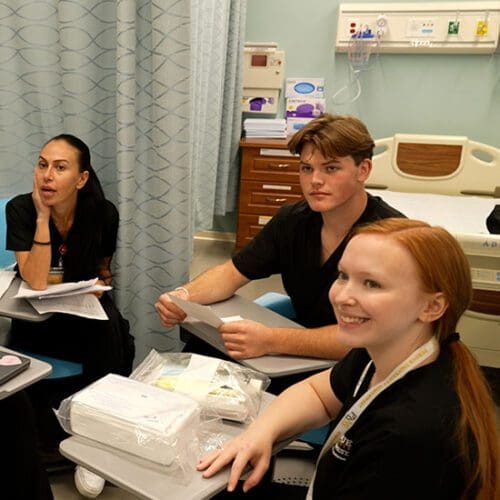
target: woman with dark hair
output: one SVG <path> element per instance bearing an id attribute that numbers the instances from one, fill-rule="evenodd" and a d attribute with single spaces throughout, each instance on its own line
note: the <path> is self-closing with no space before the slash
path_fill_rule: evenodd
<path id="1" fill-rule="evenodd" d="M 91 164 L 89 149 L 85 143 L 73 135 L 63 134 L 50 139 L 42 148 L 35 168 L 33 192 L 16 196 L 6 205 L 7 233 L 7 249 L 15 251 L 18 273 L 33 289 L 44 290 L 48 283 L 86 280 L 98 277 L 101 284 L 109 285 L 112 281 L 111 260 L 116 247 L 119 218 L 115 206 L 105 198 L 101 185 Z M 100 296 L 100 301 L 108 317 L 106 321 L 89 319 L 67 314 L 55 314 L 43 322 L 12 321 L 9 345 L 16 349 L 38 353 L 82 363 L 83 373 L 77 384 L 60 392 L 49 404 L 57 405 L 59 399 L 111 372 L 126 375 L 130 374 L 134 353 L 134 344 L 127 322 L 121 315 L 109 294 L 105 293 Z"/>
<path id="2" fill-rule="evenodd" d="M 7 249 L 15 251 L 19 275 L 34 289 L 45 290 L 49 281 L 61 281 L 68 282 L 98 278 L 102 284 L 110 284 L 112 280 L 110 265 L 112 256 L 115 251 L 119 219 L 117 210 L 111 202 L 105 199 L 101 185 L 90 163 L 90 153 L 86 144 L 75 136 L 63 134 L 48 141 L 42 149 L 34 172 L 34 188 L 32 193 L 20 195 L 10 200 L 6 207 L 7 227 Z M 38 323 L 12 320 L 10 345 L 15 348 L 81 362 L 83 366 L 83 382 L 87 384 L 110 372 L 129 375 L 133 357 L 133 341 L 128 332 L 127 322 L 121 316 L 109 294 L 105 293 L 99 298 L 110 320 L 103 321 L 56 313 L 48 320 Z"/>
<path id="3" fill-rule="evenodd" d="M 361 500 L 374 498 L 416 500 L 427 498 L 445 500 L 498 499 L 499 483 L 498 459 L 499 454 L 493 402 L 482 373 L 473 356 L 455 331 L 458 320 L 470 303 L 472 292 L 469 264 L 458 242 L 446 230 L 418 221 L 388 218 L 355 229 L 339 262 L 339 275 L 330 290 L 330 299 L 338 319 L 338 339 L 352 350 L 331 369 L 311 377 L 285 390 L 242 435 L 202 460 L 198 467 L 207 478 L 232 461 L 228 490 L 233 492 L 248 463 L 254 468 L 243 484 L 243 491 L 250 490 L 260 481 L 268 467 L 273 443 L 333 420 L 333 430 L 321 452 L 307 497 L 311 499 Z M 291 498 L 290 491 L 275 483 L 269 486 L 273 498 Z M 226 496 L 238 498 L 238 492 Z M 306 490 L 298 494 L 306 498 Z"/>

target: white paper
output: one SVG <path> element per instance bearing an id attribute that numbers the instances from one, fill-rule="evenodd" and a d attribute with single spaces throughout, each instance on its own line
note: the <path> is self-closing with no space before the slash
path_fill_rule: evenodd
<path id="1" fill-rule="evenodd" d="M 39 314 L 51 313 L 64 313 L 92 319 L 103 320 L 107 320 L 108 318 L 98 298 L 92 294 L 83 294 L 79 295 L 72 295 L 63 297 L 51 298 L 47 298 L 40 300 L 37 298 L 27 299 Z"/>
<path id="2" fill-rule="evenodd" d="M 110 290 L 112 287 L 109 286 L 97 285 L 98 277 L 90 280 L 75 282 L 70 282 L 58 284 L 49 284 L 45 290 L 33 290 L 27 283 L 23 281 L 20 286 L 18 292 L 14 298 L 36 298 L 41 299 L 70 296 Z"/>
<path id="3" fill-rule="evenodd" d="M 193 302 L 184 300 L 174 295 L 169 294 L 170 299 L 189 316 L 193 317 L 193 318 L 208 324 L 216 328 L 218 328 L 223 322 L 221 317 L 209 306 L 203 305 Z"/>
<path id="4" fill-rule="evenodd" d="M 224 324 L 225 323 L 229 323 L 231 322 L 243 320 L 243 318 L 239 315 L 233 315 L 235 316 L 231 316 L 223 317 L 221 318 Z"/>
<path id="5" fill-rule="evenodd" d="M 40 300 L 45 300 L 55 298 L 65 297 L 86 294 L 92 294 L 95 292 L 103 292 L 108 291 L 112 289 L 112 287 L 107 285 L 96 285 L 98 284 L 78 289 L 66 292 L 58 293 L 52 293 L 48 295 L 46 294 L 41 296 L 31 297 Z"/>
<path id="6" fill-rule="evenodd" d="M 9 287 L 15 277 L 16 273 L 15 271 L 1 270 L 0 271 L 0 298 L 2 297 Z"/>

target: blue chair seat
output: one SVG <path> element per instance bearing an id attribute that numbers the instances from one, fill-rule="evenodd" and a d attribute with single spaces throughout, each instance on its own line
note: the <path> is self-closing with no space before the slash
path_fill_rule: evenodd
<path id="1" fill-rule="evenodd" d="M 82 365 L 78 363 L 60 359 L 35 353 L 24 351 L 25 354 L 32 357 L 50 364 L 52 366 L 52 370 L 51 374 L 46 379 L 57 379 L 82 375 Z"/>
<path id="2" fill-rule="evenodd" d="M 291 301 L 290 297 L 284 294 L 279 293 L 275 292 L 268 292 L 255 299 L 254 302 L 275 312 L 287 318 L 292 320 L 296 318 L 296 313 Z"/>

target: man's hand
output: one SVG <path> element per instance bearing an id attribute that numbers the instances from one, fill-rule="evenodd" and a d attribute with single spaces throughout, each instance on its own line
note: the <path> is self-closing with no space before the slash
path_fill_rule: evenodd
<path id="1" fill-rule="evenodd" d="M 258 357 L 271 352 L 272 329 L 260 323 L 249 320 L 241 320 L 223 324 L 219 328 L 219 332 L 221 333 L 225 346 L 228 351 L 229 355 L 235 359 L 244 359 Z"/>
<path id="2" fill-rule="evenodd" d="M 168 295 L 171 294 L 185 300 L 189 300 L 189 298 L 184 290 L 178 289 L 162 294 L 159 298 L 155 305 L 155 307 L 160 317 L 160 320 L 163 325 L 167 327 L 172 327 L 182 322 L 187 316 L 177 305 L 172 302 Z"/>

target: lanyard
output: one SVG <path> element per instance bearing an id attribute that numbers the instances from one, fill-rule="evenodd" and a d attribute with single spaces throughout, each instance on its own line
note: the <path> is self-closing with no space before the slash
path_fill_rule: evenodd
<path id="1" fill-rule="evenodd" d="M 384 380 L 370 389 L 355 403 L 351 407 L 337 424 L 325 443 L 321 451 L 318 461 L 327 453 L 354 424 L 363 412 L 378 395 L 395 382 L 405 376 L 408 372 L 412 370 L 435 353 L 439 348 L 438 342 L 434 336 L 414 352 L 394 369 Z M 354 393 L 355 397 L 367 373 L 372 361 L 370 361 L 366 366 L 357 384 Z M 306 500 L 311 500 L 313 486 L 316 474 L 314 473 L 307 493 Z"/>

